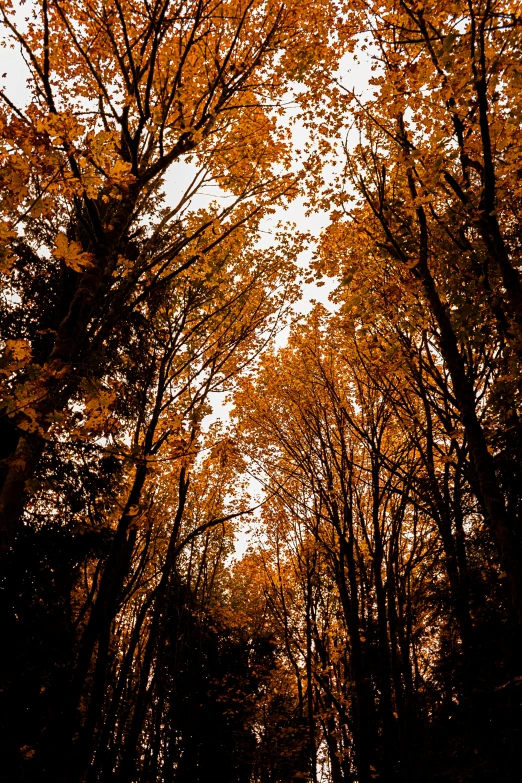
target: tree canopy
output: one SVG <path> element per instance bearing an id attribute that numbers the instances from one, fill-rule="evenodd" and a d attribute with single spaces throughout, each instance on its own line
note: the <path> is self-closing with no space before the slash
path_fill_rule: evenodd
<path id="1" fill-rule="evenodd" d="M 522 5 L 501 0 L 441 2 L 350 0 L 33 0 L 23 4 L 0 0 L 3 43 L 25 60 L 26 99 L 0 89 L 0 583 L 4 657 L 1 692 L 2 781 L 162 783 L 343 783 L 520 780 L 522 729 L 522 294 L 520 249 L 522 241 Z M 331 281 L 331 297 L 300 308 L 305 283 L 323 284 Z M 353 83 L 360 67 L 372 74 L 364 94 Z M 283 217 L 293 202 L 302 213 L 295 226 Z M 307 223 L 319 213 L 325 226 L 316 237 Z M 226 395 L 231 413 L 218 413 L 215 400 Z"/>

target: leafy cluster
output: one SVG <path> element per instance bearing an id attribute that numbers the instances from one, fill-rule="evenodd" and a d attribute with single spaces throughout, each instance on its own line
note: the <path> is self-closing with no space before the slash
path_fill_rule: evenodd
<path id="1" fill-rule="evenodd" d="M 522 402 L 521 161 L 522 6 L 507 1 L 339 0 L 45 0 L 21 5 L 0 0 L 5 43 L 19 50 L 27 66 L 28 98 L 22 104 L 0 89 L 0 506 L 1 626 L 8 640 L 0 690 L 3 780 L 146 783 L 326 783 L 520 780 L 522 599 Z M 311 249 L 307 227 L 273 226 L 277 214 L 296 198 L 310 210 L 327 210 L 327 225 Z M 331 308 L 315 303 L 307 316 L 295 316 L 304 250 L 309 252 L 305 281 L 332 279 Z M 359 59 L 373 68 L 367 98 L 348 88 L 344 66 Z M 216 421 L 215 400 L 225 395 L 234 408 L 227 422 Z M 244 555 L 235 554 L 238 533 L 251 539 Z M 287 342 L 274 338 L 291 322 Z"/>

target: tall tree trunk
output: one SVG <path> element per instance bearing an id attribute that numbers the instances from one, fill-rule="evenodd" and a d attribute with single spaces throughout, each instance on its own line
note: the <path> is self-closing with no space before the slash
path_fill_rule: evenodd
<path id="1" fill-rule="evenodd" d="M 441 352 L 449 371 L 453 390 L 467 437 L 478 482 L 489 519 L 499 550 L 501 563 L 509 583 L 512 606 L 518 623 L 522 625 L 522 566 L 519 541 L 511 528 L 499 482 L 496 475 L 494 461 L 488 449 L 488 444 L 477 414 L 475 391 L 466 371 L 465 364 L 459 348 L 457 338 L 446 309 L 441 300 L 428 264 L 429 249 L 428 226 L 424 208 L 420 205 L 415 207 L 419 231 L 419 258 L 412 271 L 421 284 L 429 307 L 438 327 L 438 339 Z M 418 196 L 412 169 L 408 169 L 407 174 L 411 197 L 415 203 Z M 405 143 L 404 127 L 401 119 L 400 132 Z"/>
<path id="2" fill-rule="evenodd" d="M 384 781 L 392 781 L 396 780 L 397 755 L 399 750 L 394 723 L 392 699 L 392 683 L 385 590 L 382 577 L 383 557 L 383 546 L 379 519 L 381 502 L 380 491 L 380 476 L 378 443 L 371 457 L 372 466 L 371 470 L 372 490 L 372 524 L 374 540 L 374 551 L 372 561 L 374 574 L 377 605 L 377 622 L 379 657 L 380 689 L 380 708 L 382 727 L 383 764 L 381 776 Z"/>

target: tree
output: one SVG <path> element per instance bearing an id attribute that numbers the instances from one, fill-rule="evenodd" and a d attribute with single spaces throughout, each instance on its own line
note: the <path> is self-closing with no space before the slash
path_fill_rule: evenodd
<path id="1" fill-rule="evenodd" d="M 210 558 L 216 531 L 246 510 L 229 507 L 226 440 L 204 438 L 200 423 L 209 411 L 209 394 L 226 388 L 263 347 L 296 292 L 293 262 L 303 239 L 285 236 L 266 251 L 258 247 L 263 218 L 298 192 L 299 169 L 292 173 L 288 131 L 277 125 L 277 112 L 295 75 L 319 95 L 326 83 L 321 64 L 333 54 L 333 4 L 313 3 L 304 11 L 297 3 L 197 1 L 176 4 L 168 1 L 149 4 L 43 2 L 32 7 L 23 26 L 11 2 L 0 4 L 4 30 L 26 59 L 31 99 L 18 107 L 4 92 L 1 141 L 5 189 L 2 202 L 3 297 L 1 315 L 3 345 L 1 518 L 6 628 L 21 622 L 18 651 L 6 668 L 5 706 L 15 705 L 20 660 L 43 658 L 8 730 L 10 756 L 21 778 L 77 779 L 117 774 L 128 780 L 146 773 L 153 762 L 157 774 L 173 775 L 180 753 L 169 746 L 161 760 L 141 759 L 139 748 L 161 747 L 160 725 L 171 704 L 166 692 L 177 669 L 169 659 L 170 625 L 196 613 L 201 588 L 191 582 L 194 568 L 206 585 L 208 568 L 219 569 L 225 543 Z M 31 629 L 46 623 L 37 606 L 48 601 L 65 642 L 56 666 L 47 640 L 33 638 Z M 195 167 L 194 179 L 169 206 L 163 194 L 166 170 L 184 159 Z M 219 195 L 205 207 L 195 208 L 190 200 L 212 185 Z M 60 559 L 69 566 L 50 581 L 42 575 Z M 25 709 L 36 700 L 40 705 L 30 726 L 24 723 Z"/>
<path id="2" fill-rule="evenodd" d="M 307 325 L 297 324 L 288 346 L 266 359 L 260 373 L 246 381 L 237 397 L 236 415 L 253 471 L 267 486 L 265 552 L 274 574 L 270 581 L 274 621 L 284 634 L 286 656 L 298 683 L 314 683 L 307 713 L 312 715 L 317 747 L 326 744 L 333 781 L 360 779 L 415 780 L 430 762 L 435 774 L 481 775 L 477 762 L 490 770 L 501 766 L 508 779 L 515 779 L 517 764 L 510 752 L 497 756 L 498 746 L 513 747 L 510 723 L 504 723 L 495 739 L 485 740 L 486 725 L 497 712 L 497 689 L 504 689 L 505 709 L 511 714 L 517 665 L 515 656 L 505 652 L 512 642 L 501 629 L 506 623 L 513 628 L 508 595 L 499 582 L 493 543 L 473 492 L 473 474 L 465 441 L 454 429 L 459 410 L 449 396 L 441 358 L 424 342 L 415 350 L 415 310 L 409 325 L 410 342 L 398 328 L 396 308 L 389 301 L 390 322 L 385 307 L 369 320 L 370 309 L 377 305 L 368 268 L 360 268 L 360 285 L 367 289 L 352 299 L 365 304 L 356 317 L 349 297 L 341 290 L 347 309 L 336 317 L 317 310 Z M 374 269 L 383 301 L 388 301 L 388 282 Z M 498 679 L 491 677 L 491 666 L 498 667 Z M 480 763 L 474 753 L 481 742 Z M 492 613 L 491 596 L 498 603 Z"/>
<path id="3" fill-rule="evenodd" d="M 19 46 L 29 68 L 30 105 L 18 107 L 4 94 L 2 149 L 6 189 L 3 200 L 4 266 L 6 293 L 2 319 L 5 344 L 3 401 L 6 459 L 0 503 L 4 550 L 9 548 L 20 526 L 26 483 L 32 481 L 46 441 L 84 382 L 98 383 L 101 369 L 111 358 L 108 348 L 112 335 L 189 271 L 199 275 L 206 267 L 206 256 L 240 226 L 253 233 L 271 206 L 296 193 L 296 177 L 275 168 L 290 161 L 287 140 L 276 124 L 271 108 L 281 102 L 294 61 L 307 60 L 306 82 L 321 89 L 320 65 L 330 54 L 327 26 L 322 33 L 316 23 L 331 19 L 330 3 L 311 4 L 303 20 L 297 4 L 208 0 L 176 4 L 167 0 L 144 6 L 121 2 L 72 4 L 46 1 L 32 9 L 24 30 L 16 24 L 12 3 L 2 3 L 2 17 L 9 39 Z M 193 181 L 172 208 L 163 204 L 160 190 L 167 168 L 188 155 L 198 169 Z M 231 196 L 227 205 L 187 212 L 190 197 L 210 181 Z"/>
<path id="4" fill-rule="evenodd" d="M 357 110 L 357 121 L 366 138 L 349 157 L 348 174 L 363 200 L 351 213 L 377 252 L 386 255 L 388 263 L 407 267 L 422 294 L 423 305 L 431 317 L 467 438 L 480 496 L 494 533 L 509 583 L 514 611 L 520 618 L 520 547 L 518 513 L 513 496 L 507 504 L 509 481 L 504 462 L 502 476 L 496 466 L 504 461 L 501 452 L 518 453 L 518 362 L 521 308 L 519 271 L 517 267 L 517 193 L 512 184 L 511 165 L 519 153 L 519 130 L 515 113 L 511 113 L 509 97 L 515 86 L 513 77 L 520 55 L 518 24 L 513 24 L 510 5 L 483 3 L 463 5 L 419 7 L 407 3 L 371 8 L 365 19 L 374 36 L 381 73 L 373 80 L 377 88 L 374 102 Z M 496 346 L 486 390 L 477 388 L 475 363 L 480 364 L 492 336 Z M 508 445 L 495 439 L 493 419 L 501 408 L 513 423 Z M 491 424 L 481 421 L 479 395 L 487 399 Z"/>
<path id="5" fill-rule="evenodd" d="M 521 508 L 519 187 L 520 111 L 514 100 L 521 68 L 519 9 L 501 1 L 442 4 L 342 1 L 200 0 L 144 2 L 39 0 L 27 8 L 25 23 L 13 3 L 0 1 L 4 33 L 26 60 L 30 98 L 22 105 L 0 90 L 2 337 L 0 427 L 1 626 L 9 640 L 0 691 L 5 780 L 205 782 L 217 772 L 228 783 L 350 782 L 520 779 Z M 276 211 L 298 195 L 307 210 L 326 209 L 331 215 L 302 279 L 336 277 L 330 313 L 319 303 L 303 318 L 290 313 L 301 293 L 299 265 L 312 236 L 288 224 L 273 228 Z M 347 51 L 357 58 L 367 47 L 374 66 L 373 96 L 364 102 L 344 87 L 338 70 Z M 208 424 L 215 392 L 236 404 L 230 421 Z M 250 525 L 250 546 L 241 558 L 235 555 L 236 532 Z M 282 347 L 274 338 L 290 322 L 290 334 Z"/>

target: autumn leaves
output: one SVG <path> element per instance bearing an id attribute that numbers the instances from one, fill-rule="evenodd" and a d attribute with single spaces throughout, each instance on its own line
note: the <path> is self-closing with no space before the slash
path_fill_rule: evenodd
<path id="1" fill-rule="evenodd" d="M 509 4 L 288 2 L 227 0 L 67 2 L 43 0 L 19 26 L 11 2 L 0 3 L 5 32 L 27 61 L 31 99 L 20 107 L 5 93 L 0 117 L 2 306 L 2 453 L 0 503 L 3 554 L 16 604 L 19 557 L 36 550 L 28 585 L 45 585 L 52 558 L 69 563 L 69 573 L 53 588 L 70 611 L 60 616 L 60 632 L 69 642 L 60 676 L 68 686 L 54 700 L 52 752 L 44 751 L 47 715 L 31 728 L 30 743 L 15 720 L 13 751 L 23 779 L 34 772 L 50 780 L 173 780 L 191 757 L 186 779 L 196 780 L 201 759 L 195 726 L 180 715 L 178 704 L 191 651 L 199 637 L 202 651 L 240 649 L 252 708 L 243 713 L 229 694 L 226 708 L 244 727 L 223 741 L 245 755 L 246 780 L 316 779 L 322 763 L 333 781 L 415 780 L 436 751 L 453 704 L 461 703 L 462 744 L 475 745 L 484 728 L 471 720 L 487 667 L 508 679 L 518 674 L 512 630 L 520 611 L 520 327 L 519 216 L 520 108 L 516 99 L 521 68 L 519 8 Z M 337 278 L 333 315 L 318 305 L 308 318 L 295 321 L 288 344 L 277 352 L 270 343 L 298 291 L 295 265 L 303 237 L 285 231 L 262 243 L 265 217 L 299 193 L 313 209 L 327 205 L 332 217 L 315 249 L 312 272 Z M 373 97 L 364 103 L 337 82 L 336 65 L 364 34 L 376 59 Z M 264 483 L 260 544 L 233 568 L 228 561 L 235 535 L 228 521 L 248 511 L 251 473 Z M 278 117 L 296 82 L 295 109 L 313 139 L 300 171 L 293 158 L 291 131 Z M 235 409 L 230 426 L 203 427 L 213 391 L 233 392 Z M 182 161 L 192 166 L 193 181 L 166 202 L 163 183 Z M 344 182 L 323 183 L 323 165 L 334 149 L 342 156 Z M 354 122 L 360 143 L 340 149 L 338 130 Z M 31 602 L 6 620 L 23 615 L 29 640 L 38 617 Z M 43 692 L 59 678 L 50 662 L 36 675 Z M 28 773 L 18 749 L 36 743 Z M 476 774 L 465 758 L 453 777 Z M 220 198 L 196 202 L 211 184 Z M 261 662 L 249 670 L 249 651 L 258 649 Z M 273 741 L 281 732 L 289 739 L 286 750 Z M 486 642 L 495 633 L 499 650 Z"/>
<path id="2" fill-rule="evenodd" d="M 133 322 L 158 311 L 161 301 L 175 301 L 159 316 L 167 331 L 188 328 L 181 339 L 191 342 L 184 367 L 200 358 L 204 367 L 224 367 L 222 359 L 212 359 L 199 344 L 192 320 L 196 311 L 206 334 L 214 312 L 215 344 L 225 357 L 228 349 L 220 342 L 218 321 L 229 334 L 252 334 L 237 321 L 240 310 L 250 309 L 249 321 L 259 327 L 286 287 L 289 268 L 266 253 L 253 257 L 252 248 L 264 212 L 295 191 L 295 179 L 279 166 L 289 153 L 286 133 L 276 127 L 270 113 L 286 87 L 280 59 L 287 46 L 309 48 L 312 40 L 295 28 L 295 8 L 282 9 L 270 3 L 191 2 L 175 8 L 168 2 L 154 4 L 144 15 L 132 4 L 44 3 L 24 29 L 16 27 L 10 3 L 2 6 L 5 31 L 26 58 L 33 97 L 29 105 L 17 107 L 5 96 L 3 154 L 6 183 L 3 198 L 9 297 L 7 339 L 39 341 L 41 348 L 30 367 L 7 378 L 4 393 L 10 419 L 24 441 L 26 417 L 37 422 L 31 448 L 35 453 L 70 432 L 70 411 L 106 397 L 127 361 L 113 341 L 117 333 L 127 346 L 135 341 Z M 161 198 L 162 179 L 169 165 L 190 153 L 197 170 L 195 181 L 167 208 Z M 209 181 L 231 196 L 226 202 L 212 202 L 208 209 L 190 210 L 190 199 Z M 2 502 L 17 516 L 24 503 L 22 484 L 16 483 Z M 39 390 L 20 406 L 18 387 L 27 388 L 28 374 Z M 236 308 L 227 327 L 225 312 Z M 26 480 L 33 479 L 33 467 L 28 464 Z M 81 396 L 86 388 L 93 390 L 94 398 Z M 230 278 L 238 285 L 224 288 Z M 13 229 L 24 226 L 21 236 Z"/>
<path id="3" fill-rule="evenodd" d="M 427 7 L 403 2 L 354 10 L 376 48 L 375 97 L 364 104 L 346 93 L 361 141 L 347 151 L 346 188 L 332 197 L 339 210 L 323 235 L 314 264 L 319 273 L 338 275 L 337 314 L 329 315 L 319 306 L 305 324 L 297 324 L 287 347 L 265 359 L 258 374 L 242 385 L 235 411 L 251 458 L 276 498 L 267 501 L 267 582 L 275 619 L 288 647 L 288 665 L 300 658 L 323 741 L 329 746 L 332 779 L 419 779 L 414 723 L 443 693 L 422 706 L 417 699 L 427 686 L 438 690 L 436 668 L 443 667 L 459 699 L 470 709 L 481 676 L 484 624 L 491 621 L 486 595 L 499 595 L 512 629 L 519 623 L 521 606 L 519 366 L 519 197 L 512 163 L 521 153 L 516 88 L 520 66 L 520 40 L 515 8 L 503 4 L 441 5 Z M 495 547 L 495 565 L 483 569 L 484 547 Z M 468 716 L 468 742 L 478 728 Z M 516 640 L 509 656 L 518 656 Z"/>
<path id="4" fill-rule="evenodd" d="M 156 699 L 164 691 L 163 666 L 181 579 L 203 605 L 214 587 L 203 574 L 221 571 L 233 535 L 223 522 L 245 508 L 234 460 L 219 445 L 222 435 L 202 432 L 210 393 L 227 387 L 262 350 L 295 288 L 293 261 L 297 252 L 291 236 L 265 250 L 259 249 L 260 224 L 266 213 L 296 193 L 297 177 L 282 165 L 290 158 L 289 131 L 278 126 L 273 113 L 286 91 L 293 55 L 307 65 L 305 77 L 312 91 L 326 82 L 321 63 L 337 59 L 330 28 L 310 22 L 334 19 L 330 2 L 311 3 L 302 25 L 300 4 L 236 1 L 67 3 L 53 0 L 35 6 L 21 25 L 10 2 L 0 4 L 5 34 L 26 59 L 31 99 L 19 107 L 4 93 L 1 122 L 3 278 L 2 461 L 0 500 L 2 555 L 9 569 L 23 549 L 27 534 L 45 538 L 63 530 L 66 550 L 73 541 L 91 542 L 72 566 L 68 581 L 72 646 L 66 688 L 58 698 L 55 760 L 41 746 L 33 762 L 44 776 L 78 780 L 88 774 L 109 774 L 115 763 L 129 780 L 142 768 L 141 744 L 157 722 Z M 169 165 L 188 158 L 196 171 L 192 184 L 167 205 L 161 191 Z M 180 757 L 174 734 L 160 740 L 167 777 Z M 199 209 L 190 200 L 210 183 L 224 196 Z M 130 713 L 121 698 L 129 683 L 136 692 Z M 103 749 L 116 730 L 120 737 L 108 757 Z"/>

